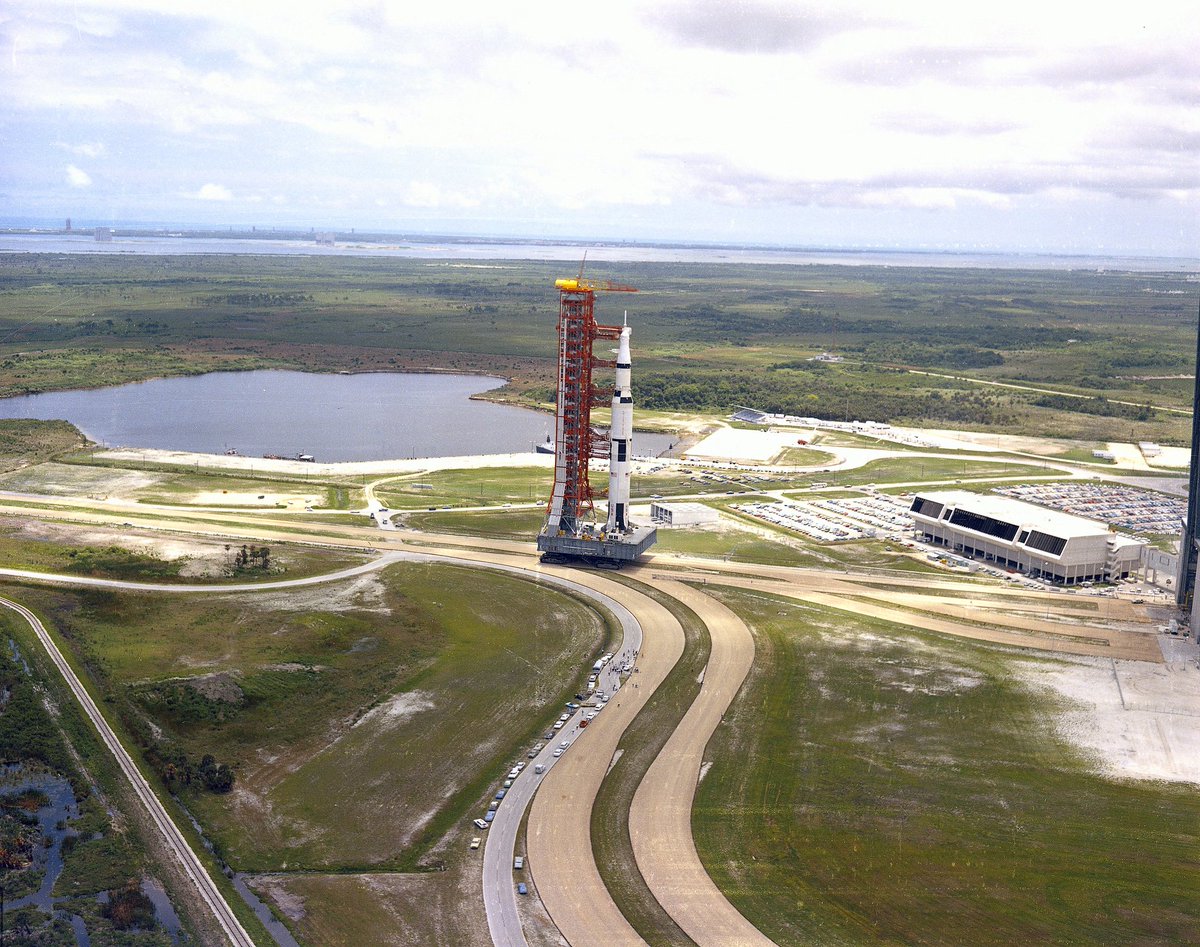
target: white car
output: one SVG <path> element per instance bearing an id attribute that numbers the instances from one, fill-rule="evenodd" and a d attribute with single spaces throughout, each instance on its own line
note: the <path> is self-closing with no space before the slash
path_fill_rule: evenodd
<path id="1" fill-rule="evenodd" d="M 554 758 L 560 757 L 563 755 L 564 751 L 562 748 L 556 748 L 553 753 Z"/>
<path id="2" fill-rule="evenodd" d="M 559 748 L 564 750 L 570 747 L 570 741 L 563 740 L 559 745 Z"/>

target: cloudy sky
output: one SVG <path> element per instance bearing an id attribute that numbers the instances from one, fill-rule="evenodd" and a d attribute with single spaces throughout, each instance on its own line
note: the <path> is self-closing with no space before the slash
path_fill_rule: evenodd
<path id="1" fill-rule="evenodd" d="M 522 2 L 271 0 L 5 0 L 0 6 L 0 217 L 245 225 L 846 246 L 1026 250 L 1200 256 L 1200 16 L 1181 0 L 1105 4 L 1072 0 L 784 2 Z"/>

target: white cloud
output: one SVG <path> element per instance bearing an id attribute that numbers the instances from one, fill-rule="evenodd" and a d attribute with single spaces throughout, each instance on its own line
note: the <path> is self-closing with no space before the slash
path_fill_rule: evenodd
<path id="1" fill-rule="evenodd" d="M 1200 22 L 1182 0 L 1150 0 L 1081 17 L 1036 0 L 982 6 L 929 0 L 887 6 L 875 0 L 751 0 L 722 6 L 707 0 L 614 0 L 576 29 L 549 0 L 531 0 L 514 8 L 460 0 L 439 4 L 206 0 L 8 0 L 11 56 L 0 122 L 29 129 L 23 140 L 54 142 L 67 122 L 80 144 L 60 145 L 59 156 L 105 157 L 105 181 L 119 179 L 168 209 L 180 200 L 232 201 L 228 187 L 194 181 L 234 181 L 241 195 L 287 193 L 297 215 L 333 206 L 369 215 L 379 202 L 392 209 L 477 210 L 482 217 L 569 220 L 580 210 L 692 221 L 687 236 L 722 233 L 721 213 L 702 223 L 713 204 L 751 208 L 787 222 L 798 207 L 913 209 L 925 225 L 985 208 L 1012 209 L 1015 196 L 1043 201 L 1049 214 L 1072 193 L 1167 208 L 1182 219 L 1200 209 L 1200 165 L 1188 160 L 1200 138 L 1195 102 L 1200 93 Z"/>
<path id="2" fill-rule="evenodd" d="M 57 147 L 65 151 L 78 156 L 94 159 L 105 154 L 106 148 L 102 142 L 84 142 L 76 144 L 72 144 L 60 141 L 56 143 Z"/>
<path id="3" fill-rule="evenodd" d="M 191 195 L 198 200 L 209 201 L 230 201 L 234 198 L 232 192 L 226 187 L 222 185 L 211 183 L 205 183 L 198 191 Z"/>
<path id="4" fill-rule="evenodd" d="M 91 186 L 92 182 L 91 176 L 74 164 L 69 164 L 66 169 L 67 182 L 71 187 L 78 188 L 85 188 Z"/>

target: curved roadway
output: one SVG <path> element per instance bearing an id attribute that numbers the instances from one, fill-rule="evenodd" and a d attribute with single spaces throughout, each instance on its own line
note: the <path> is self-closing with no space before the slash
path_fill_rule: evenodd
<path id="1" fill-rule="evenodd" d="M 682 654 L 685 639 L 681 625 L 665 607 L 640 592 L 590 573 L 586 581 L 610 587 L 639 618 L 645 639 L 636 666 L 638 670 L 597 719 L 580 749 L 565 756 L 545 780 L 533 803 L 527 827 L 527 851 L 540 898 L 565 940 L 574 947 L 622 947 L 644 943 L 615 904 L 600 875 L 591 847 L 591 815 L 595 797 L 607 772 L 622 734 Z"/>
<path id="2" fill-rule="evenodd" d="M 629 816 L 630 839 L 639 870 L 658 903 L 699 947 L 764 947 L 774 944 L 739 913 L 707 874 L 697 854 L 691 829 L 692 807 L 704 750 L 750 669 L 755 649 L 753 638 L 745 623 L 723 604 L 681 583 L 658 579 L 651 584 L 693 610 L 708 629 L 712 648 L 700 691 L 644 777 L 633 798 Z"/>
<path id="3" fill-rule="evenodd" d="M 606 604 L 619 598 L 629 611 L 622 617 L 627 636 L 637 624 L 644 635 L 634 687 L 626 685 L 585 733 L 573 731 L 583 742 L 538 780 L 526 769 L 522 791 L 502 806 L 485 851 L 484 888 L 490 934 L 500 947 L 523 947 L 511 869 L 514 841 L 525 801 L 538 787 L 526 830 L 529 867 L 548 912 L 572 947 L 644 943 L 613 903 L 591 855 L 591 809 L 622 733 L 683 652 L 684 635 L 676 619 L 658 602 L 601 574 L 542 567 L 533 560 L 527 543 L 445 536 L 400 530 L 366 540 L 361 527 L 328 526 L 314 542 L 362 548 L 367 541 L 390 549 L 372 562 L 320 576 L 255 584 L 189 586 L 124 582 L 0 568 L 0 575 L 52 582 L 170 592 L 247 592 L 329 582 L 381 568 L 400 559 L 440 561 L 500 569 L 568 588 Z M 1014 641 L 1004 629 L 921 615 L 898 588 L 969 589 L 990 597 L 1044 601 L 1061 596 L 915 576 L 832 575 L 826 570 L 737 565 L 651 555 L 635 576 L 690 606 L 711 630 L 712 652 L 701 691 L 638 788 L 630 811 L 630 833 L 638 866 L 659 903 L 699 945 L 760 945 L 772 943 L 737 912 L 708 876 L 698 858 L 691 832 L 691 807 L 704 748 L 748 672 L 754 653 L 753 638 L 737 616 L 707 595 L 676 580 L 685 578 L 763 589 L 863 613 L 885 612 L 888 619 L 968 637 L 980 637 L 1040 648 L 1096 648 L 1108 653 L 1141 650 L 1146 636 L 1136 632 L 1015 619 L 1015 624 L 1034 626 Z M 189 512 L 186 518 L 146 525 L 200 532 L 206 527 L 228 534 L 231 518 L 255 536 L 297 541 L 296 523 L 223 515 L 219 524 Z M 961 601 L 937 607 L 926 601 L 920 610 L 963 619 L 981 603 Z M 112 519 L 79 510 L 78 519 Z M 413 551 L 411 543 L 429 544 Z"/>

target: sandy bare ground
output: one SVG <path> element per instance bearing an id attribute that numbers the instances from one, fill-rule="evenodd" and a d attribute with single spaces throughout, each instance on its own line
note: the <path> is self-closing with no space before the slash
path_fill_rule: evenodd
<path id="1" fill-rule="evenodd" d="M 188 505 L 207 506 L 232 506 L 269 509 L 283 507 L 294 509 L 308 506 L 323 505 L 325 498 L 323 494 L 315 493 L 287 493 L 275 492 L 259 493 L 222 490 L 198 491 L 180 502 Z"/>
<path id="2" fill-rule="evenodd" d="M 1056 733 L 1091 759 L 1099 772 L 1109 777 L 1200 783 L 1200 667 L 1191 661 L 1165 664 L 1077 657 L 1052 662 L 1030 661 L 1019 664 L 1021 681 L 1035 690 L 1054 693 L 1064 701 L 1064 708 L 1054 721 Z"/>
<path id="3" fill-rule="evenodd" d="M 369 475 L 405 474 L 448 469 L 476 469 L 490 467 L 528 466 L 553 468 L 554 456 L 532 452 L 508 454 L 406 459 L 362 462 L 317 463 L 249 457 L 205 454 L 151 449 L 114 449 L 98 452 L 95 456 L 101 459 L 180 465 L 184 467 L 260 473 L 269 472 L 298 476 L 335 478 Z"/>
<path id="4" fill-rule="evenodd" d="M 18 526 L 15 537 L 71 545 L 106 547 L 114 546 L 134 553 L 153 556 L 168 562 L 187 559 L 180 572 L 181 576 L 189 578 L 211 577 L 224 574 L 231 562 L 231 554 L 225 551 L 223 543 L 175 536 L 130 533 L 128 529 L 117 528 L 107 529 L 85 528 L 38 520 L 25 518 L 10 520 Z"/>

